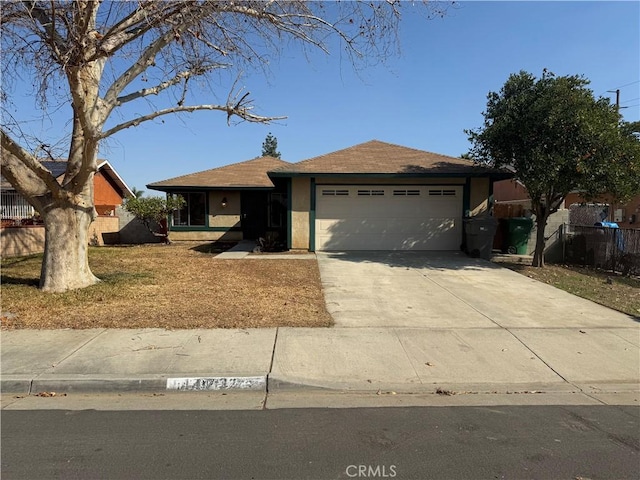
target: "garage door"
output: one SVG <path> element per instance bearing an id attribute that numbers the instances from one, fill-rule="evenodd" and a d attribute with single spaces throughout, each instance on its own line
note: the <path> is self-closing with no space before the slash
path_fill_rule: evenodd
<path id="1" fill-rule="evenodd" d="M 461 242 L 462 226 L 462 186 L 353 186 L 316 186 L 316 201 L 315 244 L 317 250 L 458 250 Z"/>

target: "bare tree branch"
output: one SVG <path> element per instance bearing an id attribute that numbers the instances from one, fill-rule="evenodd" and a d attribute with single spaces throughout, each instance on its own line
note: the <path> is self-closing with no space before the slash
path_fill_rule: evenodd
<path id="1" fill-rule="evenodd" d="M 174 77 L 153 87 L 145 88 L 124 96 L 118 97 L 116 105 L 119 106 L 125 103 L 144 97 L 151 95 L 157 95 L 168 88 L 179 83 L 184 80 L 185 82 L 193 76 L 200 76 L 211 70 L 218 68 L 222 68 L 229 65 L 218 64 L 205 67 L 195 67 L 191 70 L 187 70 L 180 72 Z"/>
<path id="2" fill-rule="evenodd" d="M 2 175 L 6 177 L 15 188 L 23 194 L 28 196 L 37 195 L 41 195 L 49 190 L 55 196 L 60 194 L 62 189 L 49 170 L 48 170 L 32 155 L 15 142 L 4 130 L 0 129 L 0 135 L 2 151 L 1 161 Z"/>
<path id="3" fill-rule="evenodd" d="M 121 75 L 108 89 L 104 97 L 104 101 L 110 112 L 118 103 L 118 97 L 122 92 L 132 81 L 154 64 L 156 55 L 174 39 L 175 33 L 170 30 L 153 42 L 143 53 L 134 64 Z"/>
<path id="4" fill-rule="evenodd" d="M 36 2 L 30 1 L 25 1 L 24 4 L 30 16 L 39 23 L 46 33 L 40 36 L 45 40 L 45 44 L 49 46 L 54 57 L 59 60 L 64 56 L 62 52 L 66 51 L 66 43 L 64 38 L 56 31 L 54 22 L 55 16 L 55 11 L 52 7 L 52 15 L 50 15 L 43 9 L 37 6 Z"/>
<path id="5" fill-rule="evenodd" d="M 104 139 L 119 131 L 133 126 L 137 126 L 144 122 L 163 116 L 175 113 L 186 112 L 191 112 L 203 110 L 212 110 L 226 112 L 229 121 L 232 116 L 237 116 L 246 121 L 257 123 L 268 123 L 277 120 L 282 120 L 288 118 L 284 116 L 276 117 L 271 117 L 261 116 L 250 113 L 252 108 L 246 100 L 249 93 L 247 93 L 234 105 L 208 105 L 178 106 L 156 111 L 147 115 L 141 116 L 118 125 L 103 133 L 99 138 Z"/>

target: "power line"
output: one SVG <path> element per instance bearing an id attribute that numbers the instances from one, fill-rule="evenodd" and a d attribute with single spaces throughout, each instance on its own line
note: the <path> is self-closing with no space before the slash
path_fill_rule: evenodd
<path id="1" fill-rule="evenodd" d="M 640 83 L 640 80 L 639 80 L 617 87 L 614 88 L 617 89 L 618 89 L 626 87 L 632 85 Z"/>
<path id="2" fill-rule="evenodd" d="M 640 99 L 640 97 L 635 97 L 637 98 L 630 99 L 623 102 L 620 102 L 623 104 L 638 100 Z"/>
<path id="3" fill-rule="evenodd" d="M 636 80 L 638 81 L 631 82 L 624 85 L 617 87 L 612 88 L 614 89 L 610 89 L 599 94 L 599 96 L 601 96 L 605 93 L 615 93 L 616 90 L 619 90 L 625 87 L 626 87 L 640 83 L 640 80 Z"/>

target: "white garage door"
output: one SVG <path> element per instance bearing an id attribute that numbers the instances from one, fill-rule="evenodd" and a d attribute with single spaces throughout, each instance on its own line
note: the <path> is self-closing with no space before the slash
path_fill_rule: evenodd
<path id="1" fill-rule="evenodd" d="M 343 186 L 316 186 L 316 200 L 315 245 L 317 250 L 458 250 L 462 237 L 462 186 Z"/>

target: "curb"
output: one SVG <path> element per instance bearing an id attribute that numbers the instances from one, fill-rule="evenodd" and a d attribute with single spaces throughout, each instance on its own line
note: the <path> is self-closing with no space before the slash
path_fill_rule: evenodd
<path id="1" fill-rule="evenodd" d="M 247 390 L 267 391 L 267 376 L 208 376 L 172 377 L 165 375 L 139 375 L 135 378 L 112 375 L 44 375 L 34 378 L 15 375 L 3 375 L 0 384 L 0 391 L 4 394 L 34 394 L 40 392 L 57 392 L 61 393 L 80 392 L 96 393 L 117 392 L 214 391 Z"/>

